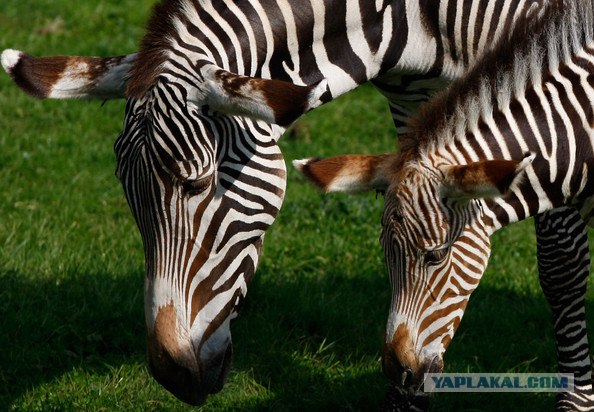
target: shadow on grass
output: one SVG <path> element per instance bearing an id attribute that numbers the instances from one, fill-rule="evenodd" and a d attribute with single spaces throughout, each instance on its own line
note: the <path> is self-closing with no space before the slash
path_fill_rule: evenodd
<path id="1" fill-rule="evenodd" d="M 246 408 L 252 410 L 372 410 L 379 408 L 388 384 L 381 372 L 379 356 L 389 295 L 383 277 L 369 274 L 352 279 L 344 279 L 339 273 L 330 272 L 322 278 L 296 277 L 292 280 L 276 281 L 256 280 L 250 291 L 250 298 L 244 312 L 235 325 L 234 334 L 236 353 L 234 367 L 237 372 L 248 371 L 251 377 L 266 389 L 270 399 Z"/>
<path id="2" fill-rule="evenodd" d="M 268 387 L 273 396 L 268 402 L 262 402 L 249 410 L 376 410 L 385 393 L 386 381 L 381 374 L 379 362 L 372 363 L 374 355 L 378 358 L 389 299 L 386 280 L 366 274 L 347 282 L 331 272 L 325 279 L 316 283 L 305 279 L 273 285 L 260 284 L 253 290 L 249 317 L 241 319 L 239 352 L 253 350 L 255 355 L 243 354 L 236 363 L 237 369 L 252 368 L 255 380 Z M 501 372 L 536 373 L 556 372 L 557 368 L 550 308 L 538 288 L 535 293 L 517 291 L 513 288 L 499 285 L 493 274 L 473 295 L 464 319 L 446 355 L 446 372 L 496 373 Z M 554 410 L 555 393 L 456 393 L 435 395 L 432 400 L 432 411 L 533 411 Z M 365 359 L 367 366 L 356 373 L 341 374 L 340 366 L 357 369 L 357 359 Z M 306 363 L 291 354 L 295 351 L 302 355 L 307 346 L 315 361 Z M 588 300 L 587 307 L 589 325 L 594 325 L 594 302 Z M 322 343 L 332 343 L 331 347 L 316 359 L 315 348 Z M 329 367 L 318 373 L 313 366 L 330 365 L 334 359 L 339 365 L 336 371 Z M 275 360 L 279 366 L 258 364 L 266 354 Z M 256 334 L 262 331 L 275 335 L 268 344 Z M 255 313 L 254 308 L 260 305 L 267 307 L 265 311 Z M 291 343 L 300 341 L 301 349 Z M 256 323 L 269 323 L 268 328 Z"/>
<path id="3" fill-rule="evenodd" d="M 353 283 L 346 291 L 334 286 L 340 280 L 335 277 L 317 282 L 281 282 L 274 285 L 253 284 L 246 305 L 234 327 L 235 353 L 234 366 L 228 389 L 212 398 L 203 409 L 229 410 L 298 409 L 308 405 L 315 409 L 362 409 L 379 404 L 385 385 L 377 363 L 382 321 L 378 322 L 385 305 L 378 305 L 373 317 L 367 318 L 359 297 L 347 295 L 354 290 L 379 290 L 379 284 Z M 143 304 L 143 275 L 137 272 L 120 278 L 106 273 L 64 274 L 59 282 L 54 279 L 35 280 L 14 271 L 0 272 L 2 327 L 0 339 L 0 410 L 16 403 L 24 393 L 46 383 L 56 380 L 75 369 L 93 375 L 104 376 L 123 365 L 145 363 L 145 335 Z M 360 313 L 355 319 L 359 337 L 351 339 L 352 326 L 342 310 L 343 299 L 352 300 L 348 312 Z M 172 409 L 187 410 L 187 405 L 176 401 L 163 389 L 160 395 L 165 405 L 173 405 Z M 245 390 L 255 383 L 268 387 L 268 395 L 251 397 Z M 148 400 L 139 398 L 129 403 L 146 407 Z M 237 382 L 245 374 L 249 375 L 249 383 Z M 75 401 L 61 400 L 60 406 L 75 404 Z M 376 334 L 365 332 L 373 324 Z M 370 358 L 374 363 L 371 372 L 367 364 Z"/>
<path id="4" fill-rule="evenodd" d="M 379 354 L 389 299 L 387 279 L 367 272 L 346 281 L 336 268 L 322 277 L 307 276 L 275 279 L 270 272 L 258 277 L 252 286 L 244 309 L 234 326 L 235 358 L 229 383 L 221 393 L 212 397 L 201 410 L 376 410 L 384 396 L 387 384 L 380 371 Z M 145 362 L 145 346 L 141 272 L 118 278 L 106 273 L 70 275 L 60 282 L 53 280 L 30 280 L 16 272 L 0 273 L 2 326 L 0 337 L 0 404 L 11 405 L 26 391 L 77 368 L 99 376 L 109 373 L 110 367 Z M 472 298 L 463 322 L 446 356 L 446 370 L 450 372 L 554 372 L 556 362 L 549 310 L 542 295 L 522 294 L 486 283 L 479 288 Z M 537 411 L 553 409 L 553 395 L 517 394 L 440 394 L 432 400 L 434 411 L 499 411 L 503 403 L 507 410 Z M 187 410 L 183 403 L 171 403 L 170 395 L 163 390 L 159 396 L 174 406 L 166 410 Z M 130 405 L 146 406 L 146 399 L 135 399 L 131 392 Z M 589 320 L 593 322 L 594 305 L 588 301 Z"/>
<path id="5" fill-rule="evenodd" d="M 141 274 L 136 273 L 124 278 L 117 278 L 104 273 L 60 275 L 60 279 L 31 279 L 14 271 L 0 272 L 0 311 L 2 318 L 2 331 L 0 338 L 0 405 L 9 405 L 26 391 L 51 380 L 74 368 L 105 374 L 110 366 L 144 359 L 145 346 L 142 298 L 143 283 Z"/>

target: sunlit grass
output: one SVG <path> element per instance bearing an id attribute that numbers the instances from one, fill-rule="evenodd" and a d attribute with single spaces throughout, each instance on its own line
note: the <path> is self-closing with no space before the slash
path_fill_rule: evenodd
<path id="1" fill-rule="evenodd" d="M 122 410 L 173 411 L 189 410 L 151 379 L 146 369 L 143 309 L 143 261 L 141 240 L 114 172 L 115 162 L 112 146 L 122 123 L 124 102 L 39 102 L 25 96 L 2 74 L 0 86 L 0 409 L 21 411 Z M 374 195 L 322 195 L 310 186 L 289 166 L 288 192 L 283 209 L 267 236 L 261 263 L 244 309 L 234 326 L 235 361 L 227 386 L 199 411 L 376 410 L 385 392 L 387 382 L 381 373 L 379 354 L 391 294 L 379 242 L 379 220 L 383 200 Z M 554 371 L 556 363 L 549 310 L 538 286 L 533 226 L 530 220 L 495 234 L 491 266 L 470 302 L 468 311 L 446 357 L 446 370 L 455 372 Z M 0 3 L 1 47 L 22 48 L 34 54 L 125 54 L 135 50 L 151 1 L 7 1 Z M 301 121 L 295 139 L 285 135 L 280 144 L 287 160 L 352 152 L 388 152 L 397 146 L 386 103 L 369 85 L 348 96 L 311 113 Z M 445 394 L 435 397 L 434 410 L 499 410 L 538 411 L 552 409 L 552 395 Z M 592 293 L 587 307 L 592 310 Z"/>

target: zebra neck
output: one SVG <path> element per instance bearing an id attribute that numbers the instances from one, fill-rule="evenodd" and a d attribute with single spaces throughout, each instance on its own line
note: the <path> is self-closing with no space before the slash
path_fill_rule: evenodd
<path id="1" fill-rule="evenodd" d="M 136 97 L 143 95 L 163 72 L 175 74 L 194 82 L 200 83 L 200 72 L 193 67 L 198 62 L 207 62 L 231 72 L 246 76 L 289 81 L 299 85 L 316 83 L 324 78 L 328 80 L 329 99 L 340 95 L 371 79 L 387 74 L 428 73 L 450 79 L 456 78 L 520 18 L 547 0 L 506 0 L 504 7 L 499 0 L 441 0 L 437 6 L 434 2 L 411 0 L 395 2 L 391 0 L 360 1 L 330 0 L 314 0 L 310 2 L 291 2 L 287 0 L 257 0 L 250 2 L 214 2 L 210 0 L 161 0 L 153 12 L 130 83 L 136 86 Z"/>
<path id="2" fill-rule="evenodd" d="M 208 0 L 162 0 L 155 9 L 142 44 L 135 73 L 130 81 L 142 83 L 146 89 L 163 73 L 177 73 L 181 76 L 194 77 L 200 82 L 200 71 L 191 69 L 198 62 L 206 62 L 231 72 L 246 76 L 289 81 L 299 85 L 316 83 L 324 78 L 328 80 L 331 97 L 337 97 L 396 65 L 406 44 L 409 30 L 423 30 L 422 24 L 416 22 L 412 28 L 406 24 L 407 13 L 412 13 L 419 8 L 417 1 L 397 2 L 386 0 L 369 1 L 319 0 L 308 2 L 291 2 L 287 0 L 258 0 L 250 2 L 216 2 Z"/>
<path id="3" fill-rule="evenodd" d="M 409 73 L 416 75 L 423 73 L 430 73 L 432 78 L 436 76 L 449 81 L 458 78 L 470 67 L 503 36 L 507 36 L 517 22 L 524 18 L 537 19 L 551 0 L 510 0 L 503 2 L 499 0 L 442 0 L 438 2 L 411 0 L 406 2 L 406 12 L 404 16 L 394 16 L 394 25 L 398 37 L 404 41 L 405 46 L 390 70 L 396 74 Z M 389 83 L 390 78 L 389 74 L 377 82 L 381 85 Z"/>

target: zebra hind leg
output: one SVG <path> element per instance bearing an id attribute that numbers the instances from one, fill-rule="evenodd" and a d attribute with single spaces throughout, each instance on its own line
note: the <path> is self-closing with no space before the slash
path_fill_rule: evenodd
<path id="1" fill-rule="evenodd" d="M 574 208 L 562 208 L 538 215 L 535 219 L 537 239 L 537 250 L 540 285 L 552 309 L 557 351 L 559 373 L 574 373 L 575 388 L 573 392 L 560 392 L 557 397 L 556 411 L 577 411 L 594 410 L 594 394 L 592 384 L 592 367 L 589 352 L 588 338 L 586 333 L 585 296 L 590 263 L 586 225 Z"/>

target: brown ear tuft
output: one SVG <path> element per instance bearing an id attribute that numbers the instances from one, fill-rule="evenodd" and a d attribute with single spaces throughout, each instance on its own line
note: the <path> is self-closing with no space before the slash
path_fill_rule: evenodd
<path id="1" fill-rule="evenodd" d="M 328 192 L 358 192 L 372 190 L 385 190 L 394 172 L 393 167 L 398 155 L 345 155 L 322 159 L 307 159 L 294 161 L 293 165 L 302 172 L 305 177 L 322 190 Z"/>
<path id="2" fill-rule="evenodd" d="M 324 160 L 320 158 L 309 158 L 311 159 L 295 160 L 293 161 L 293 165 L 312 183 L 322 191 L 327 191 L 330 185 L 342 167 L 340 163 L 329 161 L 329 159 Z"/>
<path id="3" fill-rule="evenodd" d="M 3 52 L 1 57 L 2 65 L 9 75 L 20 88 L 33 97 L 59 99 L 90 98 L 102 99 L 123 98 L 125 83 L 128 77 L 128 71 L 135 59 L 135 55 L 107 57 L 73 56 L 51 56 L 35 57 L 20 51 L 8 49 Z"/>
<path id="4" fill-rule="evenodd" d="M 326 91 L 326 81 L 324 80 L 309 86 L 300 86 L 287 82 L 275 80 L 260 80 L 259 85 L 260 89 L 275 115 L 276 123 L 285 127 L 290 125 L 302 115 L 321 103 L 322 96 Z"/>
<path id="5" fill-rule="evenodd" d="M 451 169 L 451 178 L 455 180 L 460 187 L 465 191 L 471 192 L 477 187 L 483 185 L 495 186 L 500 194 L 505 193 L 513 181 L 515 176 L 514 172 L 519 162 L 515 161 L 498 160 L 486 161 L 478 162 L 465 166 L 457 166 Z"/>
<path id="6" fill-rule="evenodd" d="M 2 53 L 3 66 L 13 80 L 23 91 L 32 96 L 38 98 L 46 98 L 50 89 L 57 80 L 64 69 L 66 61 L 65 58 L 35 58 L 28 54 L 21 52 L 17 52 L 18 56 L 10 62 L 10 65 L 4 63 L 8 60 L 8 56 L 11 51 L 6 51 Z"/>
<path id="7" fill-rule="evenodd" d="M 218 69 L 215 73 L 216 80 L 229 98 L 224 100 L 231 110 L 235 109 L 247 115 L 265 120 L 270 120 L 279 125 L 287 127 L 305 113 L 321 104 L 323 95 L 327 92 L 327 81 L 324 79 L 312 85 L 303 86 L 280 80 L 255 78 L 239 75 Z M 263 114 L 269 111 L 273 118 L 267 119 Z"/>
<path id="8" fill-rule="evenodd" d="M 522 161 L 510 160 L 492 160 L 475 162 L 467 165 L 445 166 L 441 168 L 445 175 L 444 184 L 448 196 L 455 196 L 471 198 L 476 198 L 495 197 L 500 196 L 508 192 L 516 182 L 519 176 L 532 161 L 535 156 L 529 153 Z"/>

